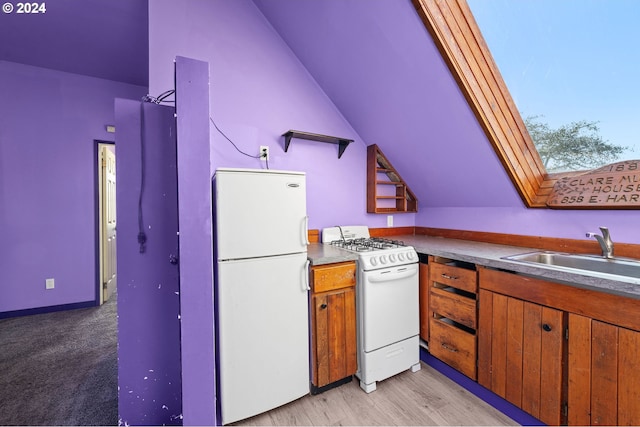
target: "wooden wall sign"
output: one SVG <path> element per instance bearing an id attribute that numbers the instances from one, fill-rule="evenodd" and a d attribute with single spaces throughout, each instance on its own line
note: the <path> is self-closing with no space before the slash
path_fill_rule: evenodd
<path id="1" fill-rule="evenodd" d="M 614 163 L 586 173 L 559 179 L 547 199 L 547 205 L 552 208 L 595 209 L 640 209 L 640 160 L 632 160 Z"/>

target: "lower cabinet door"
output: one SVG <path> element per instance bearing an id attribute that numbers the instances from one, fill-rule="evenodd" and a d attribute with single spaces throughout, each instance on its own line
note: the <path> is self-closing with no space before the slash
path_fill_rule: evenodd
<path id="1" fill-rule="evenodd" d="M 575 314 L 569 314 L 568 383 L 568 425 L 640 425 L 640 336 L 639 332 L 620 327 Z"/>
<path id="2" fill-rule="evenodd" d="M 351 287 L 336 291 L 311 294 L 312 322 L 312 383 L 317 387 L 321 387 L 355 374 L 357 367 L 356 340 L 355 293 L 355 288 Z"/>
<path id="3" fill-rule="evenodd" d="M 565 390 L 563 386 L 563 367 L 566 362 L 564 340 L 567 316 L 564 312 L 481 289 L 479 298 L 478 361 L 478 382 L 482 385 L 545 423 L 549 425 L 560 425 L 564 422 L 563 409 L 565 398 Z"/>

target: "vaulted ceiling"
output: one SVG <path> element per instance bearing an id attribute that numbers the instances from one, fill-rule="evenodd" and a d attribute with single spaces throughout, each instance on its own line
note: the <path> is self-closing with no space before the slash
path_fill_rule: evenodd
<path id="1" fill-rule="evenodd" d="M 14 62 L 143 86 L 148 86 L 148 0 L 56 0 L 46 2 L 46 12 L 36 14 L 20 14 L 14 9 L 13 13 L 0 13 L 0 60 Z"/>
<path id="2" fill-rule="evenodd" d="M 521 201 L 492 148 L 409 0 L 361 0 L 339 1 L 315 0 L 252 0 L 336 106 L 367 144 L 378 144 L 413 189 L 421 203 L 428 206 L 522 206 Z M 46 14 L 0 14 L 0 59 L 148 87 L 149 41 L 148 0 L 57 0 L 47 3 Z"/>
<path id="3" fill-rule="evenodd" d="M 410 0 L 361 0 L 339 1 L 311 0 L 290 1 L 252 0 L 345 117 L 367 144 L 378 144 L 416 194 L 421 204 L 428 206 L 473 207 L 522 206 L 522 202 L 460 89 Z"/>

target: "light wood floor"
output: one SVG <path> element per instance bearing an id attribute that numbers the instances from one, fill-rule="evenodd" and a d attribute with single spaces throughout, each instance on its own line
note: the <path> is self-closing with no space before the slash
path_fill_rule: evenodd
<path id="1" fill-rule="evenodd" d="M 477 425 L 518 425 L 517 423 L 430 367 L 422 363 L 422 369 L 415 373 L 408 371 L 378 383 L 377 390 L 369 394 L 360 389 L 356 378 L 350 383 L 314 396 L 309 395 L 271 411 L 237 423 L 235 425 L 264 426 L 314 426 L 347 425 L 357 426 L 368 425 Z"/>

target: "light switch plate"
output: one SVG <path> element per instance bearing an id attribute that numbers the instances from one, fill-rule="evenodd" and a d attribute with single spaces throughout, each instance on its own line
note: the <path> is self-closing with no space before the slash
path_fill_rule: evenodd
<path id="1" fill-rule="evenodd" d="M 46 289 L 54 289 L 55 287 L 55 282 L 54 278 L 49 278 L 47 279 L 46 280 Z"/>
<path id="2" fill-rule="evenodd" d="M 387 227 L 393 227 L 393 215 L 388 215 L 387 218 Z"/>

